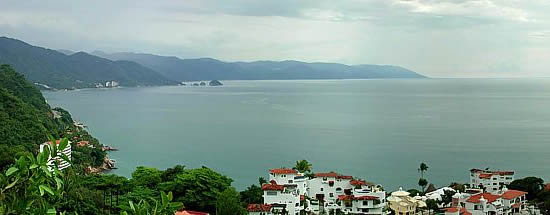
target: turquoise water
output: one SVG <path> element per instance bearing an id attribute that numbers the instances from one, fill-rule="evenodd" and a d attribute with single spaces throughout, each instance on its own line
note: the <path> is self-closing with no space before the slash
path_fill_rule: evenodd
<path id="1" fill-rule="evenodd" d="M 311 81 L 227 81 L 223 87 L 169 87 L 98 89 L 62 92 L 44 92 L 51 106 L 60 106 L 70 111 L 74 118 L 85 123 L 93 135 L 103 143 L 121 149 L 110 154 L 117 161 L 119 169 L 114 172 L 128 177 L 136 166 L 145 165 L 163 169 L 178 164 L 193 168 L 204 165 L 226 174 L 235 180 L 234 184 L 239 190 L 257 181 L 258 176 L 267 177 L 267 169 L 293 165 L 296 160 L 308 159 L 316 171 L 333 170 L 380 183 L 390 190 L 400 187 L 415 188 L 418 177 L 417 167 L 421 161 L 429 165 L 428 180 L 439 186 L 446 185 L 453 181 L 467 182 L 470 168 L 516 169 L 518 176 L 538 176 L 550 181 L 550 79 L 422 79 L 416 80 L 333 80 Z"/>

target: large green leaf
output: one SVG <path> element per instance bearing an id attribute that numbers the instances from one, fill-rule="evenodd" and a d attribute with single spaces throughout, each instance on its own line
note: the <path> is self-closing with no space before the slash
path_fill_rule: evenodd
<path id="1" fill-rule="evenodd" d="M 68 144 L 68 139 L 66 138 L 64 138 L 60 140 L 60 143 L 58 149 L 60 151 L 62 151 L 66 148 Z"/>
<path id="2" fill-rule="evenodd" d="M 55 195 L 53 191 L 49 186 L 45 185 L 39 185 L 39 187 L 41 195 L 45 194 L 44 193 L 44 191 L 48 192 L 51 195 Z"/>
<path id="3" fill-rule="evenodd" d="M 15 167 L 10 167 L 6 172 L 6 176 L 9 176 L 18 171 L 19 171 L 19 169 Z"/>

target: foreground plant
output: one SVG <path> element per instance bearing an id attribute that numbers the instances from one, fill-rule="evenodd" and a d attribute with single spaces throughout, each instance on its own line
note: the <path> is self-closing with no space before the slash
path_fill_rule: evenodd
<path id="1" fill-rule="evenodd" d="M 48 166 L 49 159 L 59 156 L 64 160 L 70 163 L 71 162 L 65 154 L 59 153 L 67 147 L 69 141 L 65 138 L 61 140 L 58 147 L 56 140 L 50 137 L 50 141 L 55 144 L 50 144 L 41 152 L 36 156 L 32 155 L 25 155 L 16 160 L 14 164 L 10 167 L 2 174 L 0 174 L 0 215 L 17 214 L 57 214 L 57 210 L 55 209 L 54 204 L 63 198 L 65 185 L 63 179 L 64 173 L 58 169 L 58 163 L 54 162 L 52 166 Z"/>
<path id="2" fill-rule="evenodd" d="M 148 202 L 149 201 L 141 200 L 138 204 L 134 204 L 133 201 L 129 201 L 130 209 L 121 213 L 123 215 L 167 215 L 172 215 L 179 209 L 183 208 L 183 204 L 179 202 L 172 202 L 173 198 L 172 192 L 166 193 L 161 191 L 161 200 L 160 202 L 154 199 L 150 199 L 155 204 L 153 205 Z"/>

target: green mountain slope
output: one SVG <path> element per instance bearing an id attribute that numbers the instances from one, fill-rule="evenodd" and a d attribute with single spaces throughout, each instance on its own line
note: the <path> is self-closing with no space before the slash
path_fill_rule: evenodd
<path id="1" fill-rule="evenodd" d="M 0 64 L 9 64 L 26 77 L 30 82 L 45 84 L 54 88 L 64 89 L 94 87 L 96 83 L 104 83 L 107 81 L 115 81 L 119 82 L 121 86 L 142 86 L 165 85 L 173 84 L 175 83 L 149 68 L 140 65 L 134 62 L 124 61 L 112 61 L 82 52 L 67 55 L 57 51 L 34 46 L 21 41 L 5 37 L 0 37 Z"/>
<path id="2" fill-rule="evenodd" d="M 21 152 L 34 150 L 38 144 L 42 143 L 47 140 L 47 135 L 57 136 L 61 133 L 63 124 L 54 120 L 53 115 L 41 94 L 31 83 L 27 82 L 21 74 L 17 74 L 12 68 L 6 65 L 1 65 L 0 68 L 0 169 L 8 163 L 11 163 L 15 157 L 16 153 Z"/>

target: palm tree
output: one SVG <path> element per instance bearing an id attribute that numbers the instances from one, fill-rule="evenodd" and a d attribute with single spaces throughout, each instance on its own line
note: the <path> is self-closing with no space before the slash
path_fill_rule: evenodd
<path id="1" fill-rule="evenodd" d="M 262 186 L 262 185 L 267 183 L 267 180 L 263 177 L 259 177 L 258 181 L 259 181 L 260 186 Z"/>
<path id="2" fill-rule="evenodd" d="M 418 170 L 420 172 L 421 176 L 418 182 L 418 185 L 422 188 L 422 192 L 423 194 L 425 190 L 425 186 L 429 183 L 428 182 L 424 177 L 424 172 L 428 170 L 429 167 L 423 162 L 422 161 Z"/>
<path id="3" fill-rule="evenodd" d="M 420 166 L 418 170 L 421 174 L 421 178 L 424 178 L 423 173 L 424 175 L 424 172 L 428 170 L 429 167 L 423 162 L 420 164 Z"/>
<path id="4" fill-rule="evenodd" d="M 306 160 L 299 160 L 301 161 L 296 161 L 296 166 L 292 169 L 294 169 L 301 173 L 307 172 L 311 172 L 312 168 L 312 164 L 311 164 Z"/>

